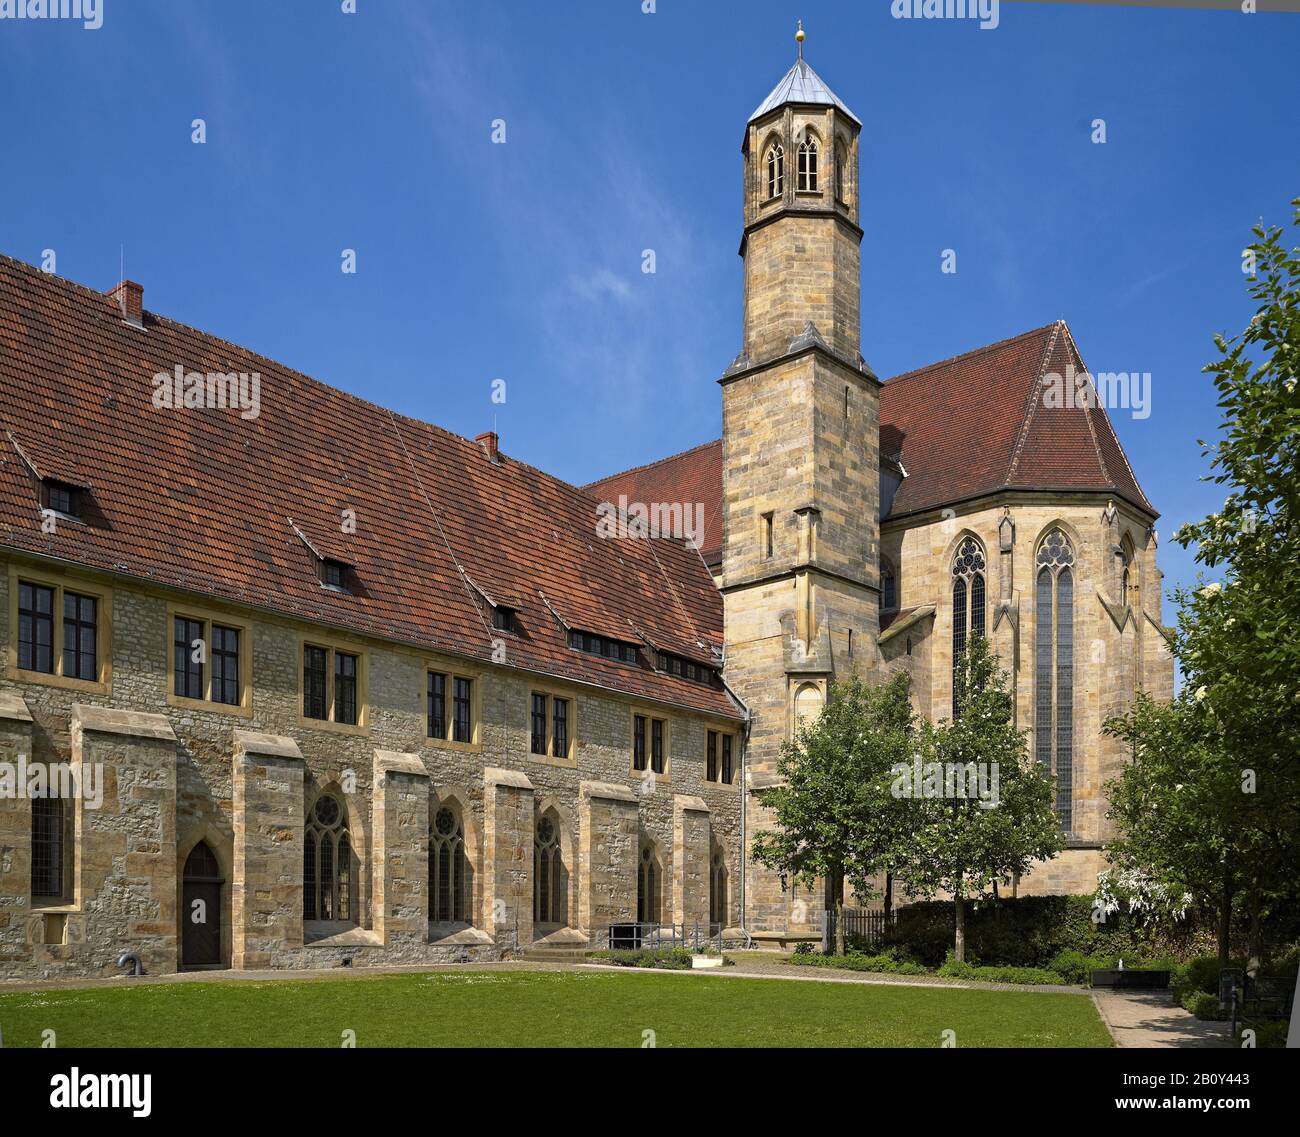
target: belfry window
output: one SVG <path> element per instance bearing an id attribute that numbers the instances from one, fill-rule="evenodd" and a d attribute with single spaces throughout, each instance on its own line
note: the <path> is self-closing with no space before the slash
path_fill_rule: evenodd
<path id="1" fill-rule="evenodd" d="M 985 580 L 986 562 L 983 548 L 975 538 L 968 536 L 961 543 L 954 557 L 952 568 L 953 583 L 952 606 L 953 718 L 959 717 L 957 679 L 965 649 L 972 638 L 984 636 L 986 627 L 985 612 Z"/>
<path id="2" fill-rule="evenodd" d="M 813 193 L 818 192 L 818 148 L 816 139 L 810 136 L 798 146 L 798 191 Z"/>
<path id="3" fill-rule="evenodd" d="M 784 193 L 784 151 L 782 146 L 776 143 L 768 150 L 766 159 L 767 175 L 767 196 L 769 200 L 779 197 Z"/>
<path id="4" fill-rule="evenodd" d="M 356 873 L 346 812 L 340 800 L 332 794 L 326 793 L 317 798 L 308 817 L 304 838 L 304 920 L 341 921 L 356 922 Z"/>
<path id="5" fill-rule="evenodd" d="M 1072 828 L 1073 661 L 1073 568 L 1075 556 L 1069 540 L 1061 530 L 1053 529 L 1044 538 L 1037 555 L 1035 641 L 1035 755 L 1046 771 L 1056 777 L 1056 810 L 1062 830 L 1068 833 Z"/>

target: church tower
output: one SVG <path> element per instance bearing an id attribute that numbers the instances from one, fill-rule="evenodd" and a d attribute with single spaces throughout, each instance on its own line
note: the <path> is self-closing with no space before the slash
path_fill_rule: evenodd
<path id="1" fill-rule="evenodd" d="M 861 122 L 804 61 L 802 27 L 796 63 L 749 119 L 744 142 L 744 231 L 739 251 L 744 263 L 743 347 L 720 381 L 723 395 L 723 576 L 727 681 L 751 711 L 746 794 L 747 843 L 772 821 L 750 792 L 775 783 L 781 743 L 791 737 L 797 717 L 819 711 L 830 680 L 875 667 L 879 626 L 879 464 L 878 381 L 860 355 L 860 253 L 858 153 Z M 782 888 L 778 876 L 751 863 L 746 868 L 746 924 L 750 931 L 780 933 L 812 928 L 826 897 Z"/>

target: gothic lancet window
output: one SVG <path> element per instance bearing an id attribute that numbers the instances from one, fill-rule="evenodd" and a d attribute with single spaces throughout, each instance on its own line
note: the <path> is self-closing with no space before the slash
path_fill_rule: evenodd
<path id="1" fill-rule="evenodd" d="M 842 203 L 847 201 L 846 192 L 846 174 L 847 158 L 844 144 L 841 142 L 836 144 L 834 152 L 834 187 L 836 200 Z"/>
<path id="2" fill-rule="evenodd" d="M 1133 543 L 1126 534 L 1121 544 L 1121 552 L 1123 565 L 1121 603 L 1131 606 L 1135 612 L 1139 612 L 1141 607 L 1139 583 L 1139 573 Z"/>
<path id="3" fill-rule="evenodd" d="M 963 654 L 971 639 L 984 636 L 986 631 L 985 608 L 985 580 L 986 562 L 983 548 L 974 537 L 968 536 L 962 541 L 955 554 L 952 566 L 953 585 L 952 602 L 952 613 L 953 714 L 955 719 L 961 712 L 957 703 L 957 677 Z"/>
<path id="4" fill-rule="evenodd" d="M 800 192 L 818 192 L 818 147 L 816 139 L 810 135 L 798 146 L 798 188 Z"/>
<path id="5" fill-rule="evenodd" d="M 710 935 L 726 925 L 728 918 L 727 872 L 724 854 L 718 846 L 714 843 L 711 856 L 709 901 L 710 919 Z"/>
<path id="6" fill-rule="evenodd" d="M 1062 830 L 1070 833 L 1072 826 L 1073 692 L 1073 646 L 1074 552 L 1068 539 L 1060 529 L 1053 529 L 1045 537 L 1037 553 L 1035 661 L 1035 755 L 1045 770 L 1056 777 L 1056 810 Z"/>
<path id="7" fill-rule="evenodd" d="M 469 884 L 463 823 L 458 813 L 449 806 L 443 806 L 435 813 L 430 831 L 429 874 L 430 918 L 436 922 L 470 922 Z"/>
<path id="8" fill-rule="evenodd" d="M 647 924 L 657 924 L 660 920 L 660 875 L 654 847 L 648 843 L 641 847 L 638 874 L 637 917 L 638 923 Z"/>
<path id="9" fill-rule="evenodd" d="M 773 144 L 768 150 L 766 159 L 767 177 L 767 196 L 769 200 L 782 196 L 784 189 L 784 150 L 780 144 Z"/>
<path id="10" fill-rule="evenodd" d="M 544 925 L 564 925 L 567 921 L 567 875 L 563 859 L 558 818 L 554 811 L 547 811 L 537 821 L 535 836 L 534 861 L 534 923 Z"/>
<path id="11" fill-rule="evenodd" d="M 304 920 L 356 922 L 356 872 L 350 841 L 346 812 L 338 798 L 328 793 L 317 798 L 309 815 L 304 836 Z"/>
<path id="12" fill-rule="evenodd" d="M 880 568 L 880 606 L 882 611 L 891 611 L 898 608 L 897 580 L 895 573 L 892 567 L 888 562 L 882 561 Z"/>

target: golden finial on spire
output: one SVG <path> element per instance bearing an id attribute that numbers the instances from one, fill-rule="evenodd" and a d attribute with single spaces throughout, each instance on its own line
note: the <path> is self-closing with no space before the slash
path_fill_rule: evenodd
<path id="1" fill-rule="evenodd" d="M 797 20 L 797 29 L 795 38 L 798 45 L 798 54 L 800 60 L 803 56 L 803 43 L 806 37 L 802 24 L 802 20 Z"/>

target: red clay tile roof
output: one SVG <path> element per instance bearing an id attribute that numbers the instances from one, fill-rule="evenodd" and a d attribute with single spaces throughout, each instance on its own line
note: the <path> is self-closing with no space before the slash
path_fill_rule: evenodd
<path id="1" fill-rule="evenodd" d="M 1103 408 L 1044 406 L 1042 376 L 1052 373 L 1063 374 L 1071 362 L 1078 372 L 1085 368 L 1064 321 L 1057 322 L 891 379 L 881 388 L 881 452 L 900 461 L 908 473 L 892 502 L 891 518 L 930 509 L 1008 488 L 1045 490 L 1110 492 L 1154 516 L 1155 512 L 1135 478 Z"/>
<path id="2" fill-rule="evenodd" d="M 128 325 L 109 297 L 0 256 L 0 422 L 39 466 L 41 455 L 58 455 L 92 487 L 81 514 L 89 524 L 59 522 L 56 533 L 43 535 L 34 478 L 10 440 L 0 435 L 0 545 L 414 645 L 489 659 L 494 638 L 506 640 L 506 664 L 736 718 L 736 706 L 723 690 L 571 650 L 543 595 L 576 627 L 637 641 L 637 628 L 658 642 L 722 646 L 721 599 L 699 554 L 680 541 L 599 538 L 594 500 L 586 493 L 506 455 L 495 465 L 476 443 L 338 391 L 250 351 L 146 311 L 143 329 Z M 154 374 L 184 371 L 260 373 L 260 415 L 245 420 L 238 409 L 157 409 L 153 404 Z M 353 595 L 321 588 L 316 560 L 293 526 L 326 554 L 355 565 Z M 518 636 L 492 630 L 488 604 L 465 574 L 489 592 L 521 599 Z M 344 531 L 347 510 L 355 511 L 355 535 Z"/>
<path id="3" fill-rule="evenodd" d="M 880 390 L 881 454 L 899 460 L 908 473 L 892 502 L 890 518 L 927 510 L 1010 488 L 1113 493 L 1155 517 L 1156 512 L 1141 489 L 1102 407 L 1047 408 L 1040 397 L 1045 373 L 1063 374 L 1071 361 L 1079 372 L 1085 368 L 1065 322 L 1060 321 L 888 380 Z M 703 556 L 712 566 L 721 562 L 722 442 L 718 439 L 668 459 L 609 477 L 587 488 L 608 495 L 627 494 L 629 501 L 702 500 L 709 523 Z"/>
<path id="4" fill-rule="evenodd" d="M 687 451 L 588 484 L 585 489 L 601 500 L 618 506 L 620 495 L 626 495 L 628 502 L 700 504 L 703 508 L 703 531 L 700 554 L 709 566 L 720 565 L 722 550 L 722 511 L 721 440 L 703 444 Z"/>

